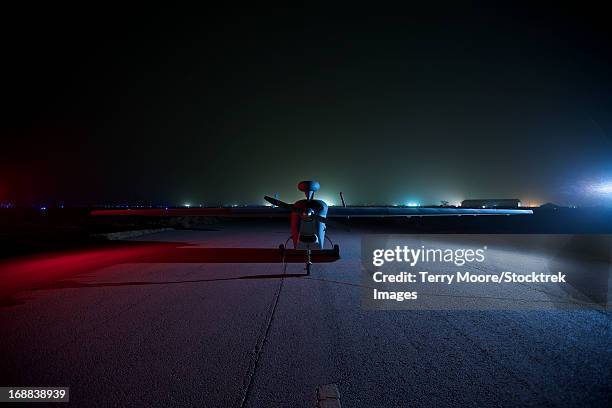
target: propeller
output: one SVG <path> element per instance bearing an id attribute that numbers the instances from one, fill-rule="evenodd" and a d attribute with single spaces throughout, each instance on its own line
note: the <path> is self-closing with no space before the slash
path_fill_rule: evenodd
<path id="1" fill-rule="evenodd" d="M 296 211 L 296 210 L 293 205 L 274 198 L 268 196 L 264 196 L 264 199 L 270 203 L 276 206 L 283 208 L 291 209 L 292 211 Z"/>
<path id="2" fill-rule="evenodd" d="M 331 222 L 327 218 L 314 213 L 310 214 L 305 213 L 303 209 L 298 208 L 293 205 L 274 198 L 268 196 L 264 196 L 264 199 L 270 203 L 278 207 L 289 209 L 294 212 L 314 219 L 320 222 L 327 223 Z"/>

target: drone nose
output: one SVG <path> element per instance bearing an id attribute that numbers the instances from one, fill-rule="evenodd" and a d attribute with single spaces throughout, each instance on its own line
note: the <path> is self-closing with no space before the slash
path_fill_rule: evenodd
<path id="1" fill-rule="evenodd" d="M 305 220 L 310 220 L 314 215 L 314 210 L 312 209 L 308 209 L 302 213 L 302 218 Z"/>

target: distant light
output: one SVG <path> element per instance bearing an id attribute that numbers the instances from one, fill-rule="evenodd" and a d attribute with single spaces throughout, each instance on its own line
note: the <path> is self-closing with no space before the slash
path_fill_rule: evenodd
<path id="1" fill-rule="evenodd" d="M 335 206 L 335 202 L 329 198 L 327 197 L 322 196 L 316 197 L 315 195 L 315 199 L 318 199 L 323 201 L 329 206 Z"/>
<path id="2" fill-rule="evenodd" d="M 420 203 L 412 201 L 405 204 L 409 207 L 418 207 Z"/>
<path id="3" fill-rule="evenodd" d="M 604 195 L 608 195 L 612 194 L 612 182 L 606 182 L 604 183 L 603 183 L 591 185 L 591 191 L 598 194 Z"/>
<path id="4" fill-rule="evenodd" d="M 47 209 L 47 207 L 45 206 L 41 206 L 40 209 L 42 211 L 46 211 Z"/>
<path id="5" fill-rule="evenodd" d="M 184 207 L 189 208 L 191 207 L 191 204 L 190 203 L 186 203 L 185 202 Z"/>

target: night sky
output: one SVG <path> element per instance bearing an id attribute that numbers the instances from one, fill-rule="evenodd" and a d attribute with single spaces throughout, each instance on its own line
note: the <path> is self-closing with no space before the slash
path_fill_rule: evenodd
<path id="1" fill-rule="evenodd" d="M 612 198 L 604 186 L 612 180 L 612 48 L 609 16 L 602 8 L 582 2 L 570 9 L 552 5 L 480 5 L 459 1 L 452 6 L 437 2 L 430 9 L 384 10 L 388 17 L 371 10 L 327 10 L 328 16 L 313 17 L 314 10 L 256 10 L 222 10 L 92 9 L 47 9 L 5 10 L 2 17 L 3 117 L 0 127 L 0 201 L 82 204 L 117 203 L 200 204 L 263 203 L 262 195 L 278 192 L 282 200 L 298 199 L 297 181 L 312 178 L 322 182 L 321 196 L 337 202 L 337 191 L 343 191 L 349 203 L 434 203 L 484 197 L 521 198 L 525 203 L 612 204 Z"/>

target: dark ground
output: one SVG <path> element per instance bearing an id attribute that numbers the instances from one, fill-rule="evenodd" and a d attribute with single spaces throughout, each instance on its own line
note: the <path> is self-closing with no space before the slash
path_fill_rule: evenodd
<path id="1" fill-rule="evenodd" d="M 281 264 L 266 259 L 250 262 L 205 258 L 217 248 L 274 248 L 289 235 L 286 221 L 223 222 L 202 231 L 166 231 L 125 242 L 67 248 L 6 259 L 0 262 L 4 300 L 0 308 L 2 367 L 2 385 L 70 386 L 72 406 L 100 406 L 315 407 L 317 386 L 336 383 L 340 391 L 342 407 L 473 406 L 607 406 L 612 395 L 612 321 L 608 311 L 368 311 L 360 306 L 360 237 L 363 232 L 412 232 L 415 226 L 422 229 L 443 225 L 442 219 L 428 221 L 403 220 L 384 224 L 367 220 L 352 224 L 350 233 L 341 228 L 330 229 L 331 237 L 342 246 L 340 261 L 315 263 L 311 277 L 269 277 L 283 272 Z M 539 225 L 540 221 L 503 218 L 487 225 L 492 230 L 526 232 L 520 229 Z M 444 224 L 444 233 L 457 228 L 478 231 L 481 220 L 474 218 Z M 171 256 L 187 246 L 213 250 L 185 261 Z M 602 229 L 608 213 L 596 220 L 585 219 L 581 228 Z M 569 215 L 564 221 L 550 224 L 551 229 L 569 228 L 575 220 Z M 303 264 L 289 263 L 286 273 L 301 273 Z M 515 253 L 513 263 L 523 255 Z"/>

